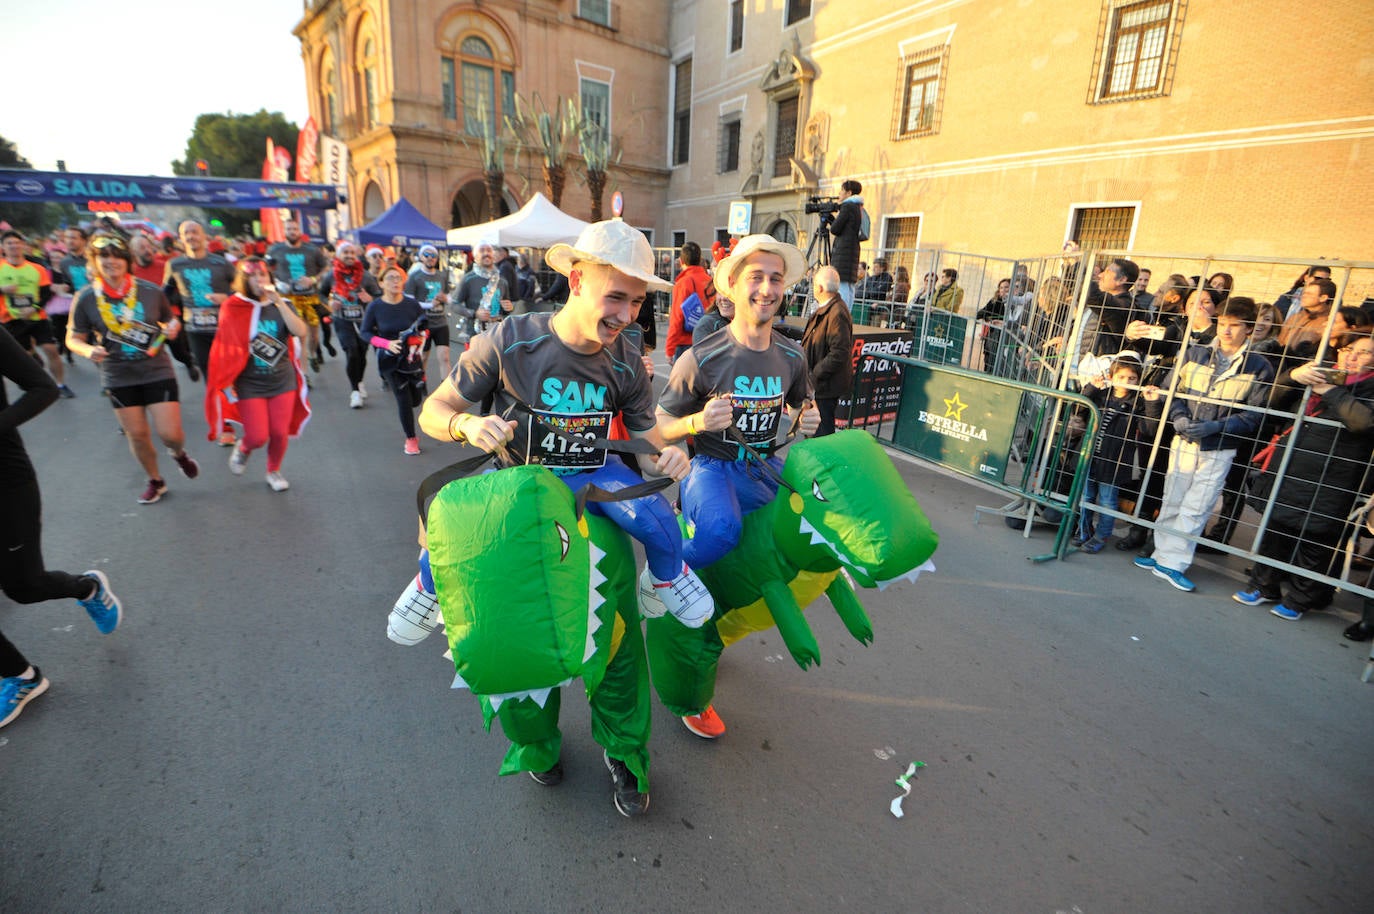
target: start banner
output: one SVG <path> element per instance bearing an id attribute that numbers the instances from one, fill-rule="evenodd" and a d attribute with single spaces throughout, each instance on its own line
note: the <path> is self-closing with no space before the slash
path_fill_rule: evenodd
<path id="1" fill-rule="evenodd" d="M 76 204 L 85 210 L 91 202 L 112 204 L 98 208 L 122 211 L 129 205 L 181 205 L 251 209 L 275 208 L 308 209 L 333 209 L 339 200 L 334 186 L 251 180 L 190 177 L 144 177 L 0 169 L 0 202 L 52 202 Z"/>

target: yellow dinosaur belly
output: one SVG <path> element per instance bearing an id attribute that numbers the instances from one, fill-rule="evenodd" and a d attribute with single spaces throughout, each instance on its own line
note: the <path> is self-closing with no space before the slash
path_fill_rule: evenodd
<path id="1" fill-rule="evenodd" d="M 754 632 L 766 630 L 774 626 L 774 620 L 762 597 L 749 605 L 729 611 L 717 621 L 717 629 L 723 644 L 728 646 Z M 790 583 L 789 587 L 798 605 L 804 609 L 825 592 L 839 571 L 821 572 L 800 571 Z"/>

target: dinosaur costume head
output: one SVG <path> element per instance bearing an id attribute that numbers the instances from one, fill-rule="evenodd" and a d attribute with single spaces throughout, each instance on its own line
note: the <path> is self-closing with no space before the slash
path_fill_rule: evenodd
<path id="1" fill-rule="evenodd" d="M 862 430 L 849 430 L 795 444 L 783 468 L 783 478 L 797 495 L 787 497 L 787 506 L 774 515 L 774 535 L 781 550 L 796 566 L 815 572 L 843 567 L 859 586 L 884 588 L 895 580 L 914 580 L 919 568 L 933 555 L 939 539 L 886 453 L 873 437 Z"/>
<path id="2" fill-rule="evenodd" d="M 627 583 L 608 580 L 606 569 L 622 568 L 612 578 L 632 578 L 635 561 L 623 536 L 601 536 L 599 545 L 587 537 L 587 523 L 605 523 L 588 515 L 578 519 L 571 490 L 542 466 L 522 466 L 461 480 L 445 487 L 431 504 L 427 525 L 430 562 L 457 673 L 456 685 L 495 700 L 546 695 L 548 690 L 581 677 L 594 692 L 613 650 L 615 604 Z"/>

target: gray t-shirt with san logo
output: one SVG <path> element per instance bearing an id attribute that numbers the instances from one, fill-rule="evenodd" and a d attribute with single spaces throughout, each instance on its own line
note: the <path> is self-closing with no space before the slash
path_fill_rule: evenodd
<path id="1" fill-rule="evenodd" d="M 474 404 L 495 393 L 493 414 L 500 415 L 516 401 L 526 404 L 547 422 L 576 438 L 608 438 L 611 417 L 619 411 L 629 431 L 647 431 L 655 426 L 652 386 L 639 355 L 620 337 L 593 355 L 578 353 L 566 346 L 551 329 L 552 314 L 538 313 L 508 317 L 488 332 L 474 337 L 449 377 L 463 398 Z M 559 476 L 598 468 L 605 464 L 605 450 L 570 443 L 537 426 L 527 415 L 511 413 L 518 425 L 509 453 L 528 463 L 542 463 Z"/>
<path id="2" fill-rule="evenodd" d="M 765 455 L 773 451 L 786 407 L 800 407 L 812 394 L 804 353 L 794 341 L 774 331 L 767 350 L 754 351 L 736 342 L 728 326 L 696 344 L 675 362 L 667 385 L 657 405 L 676 419 L 698 413 L 712 396 L 729 395 L 733 400 L 734 425 L 748 444 Z M 727 461 L 746 459 L 742 448 L 723 431 L 697 433 L 695 440 L 698 453 Z"/>
<path id="3" fill-rule="evenodd" d="M 263 304 L 259 314 L 256 332 L 249 341 L 250 355 L 235 383 L 236 392 L 239 398 L 270 398 L 296 389 L 298 380 L 290 358 L 292 336 L 275 304 Z"/>
<path id="4" fill-rule="evenodd" d="M 213 336 L 218 326 L 219 305 L 212 302 L 208 297 L 213 294 L 230 295 L 233 291 L 234 267 L 223 257 L 213 253 L 203 258 L 184 256 L 174 258 L 167 264 L 167 276 L 176 286 L 181 298 L 185 327 L 188 332 Z"/>
<path id="5" fill-rule="evenodd" d="M 107 323 L 101 313 L 95 289 L 89 285 L 78 294 L 72 305 L 70 321 L 74 332 L 81 338 L 106 349 L 106 357 L 99 363 L 103 386 L 108 389 L 168 380 L 175 377 L 172 360 L 165 345 L 162 326 L 172 320 L 170 305 L 159 286 L 135 278 L 136 294 L 132 302 L 122 299 L 109 301 L 112 325 Z"/>

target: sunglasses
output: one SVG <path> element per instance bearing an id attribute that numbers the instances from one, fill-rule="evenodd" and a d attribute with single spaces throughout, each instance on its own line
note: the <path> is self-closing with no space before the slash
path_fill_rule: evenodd
<path id="1" fill-rule="evenodd" d="M 128 245 L 123 239 L 116 236 L 101 236 L 94 239 L 91 244 L 92 249 L 98 253 L 109 250 L 126 254 L 130 253 Z"/>

